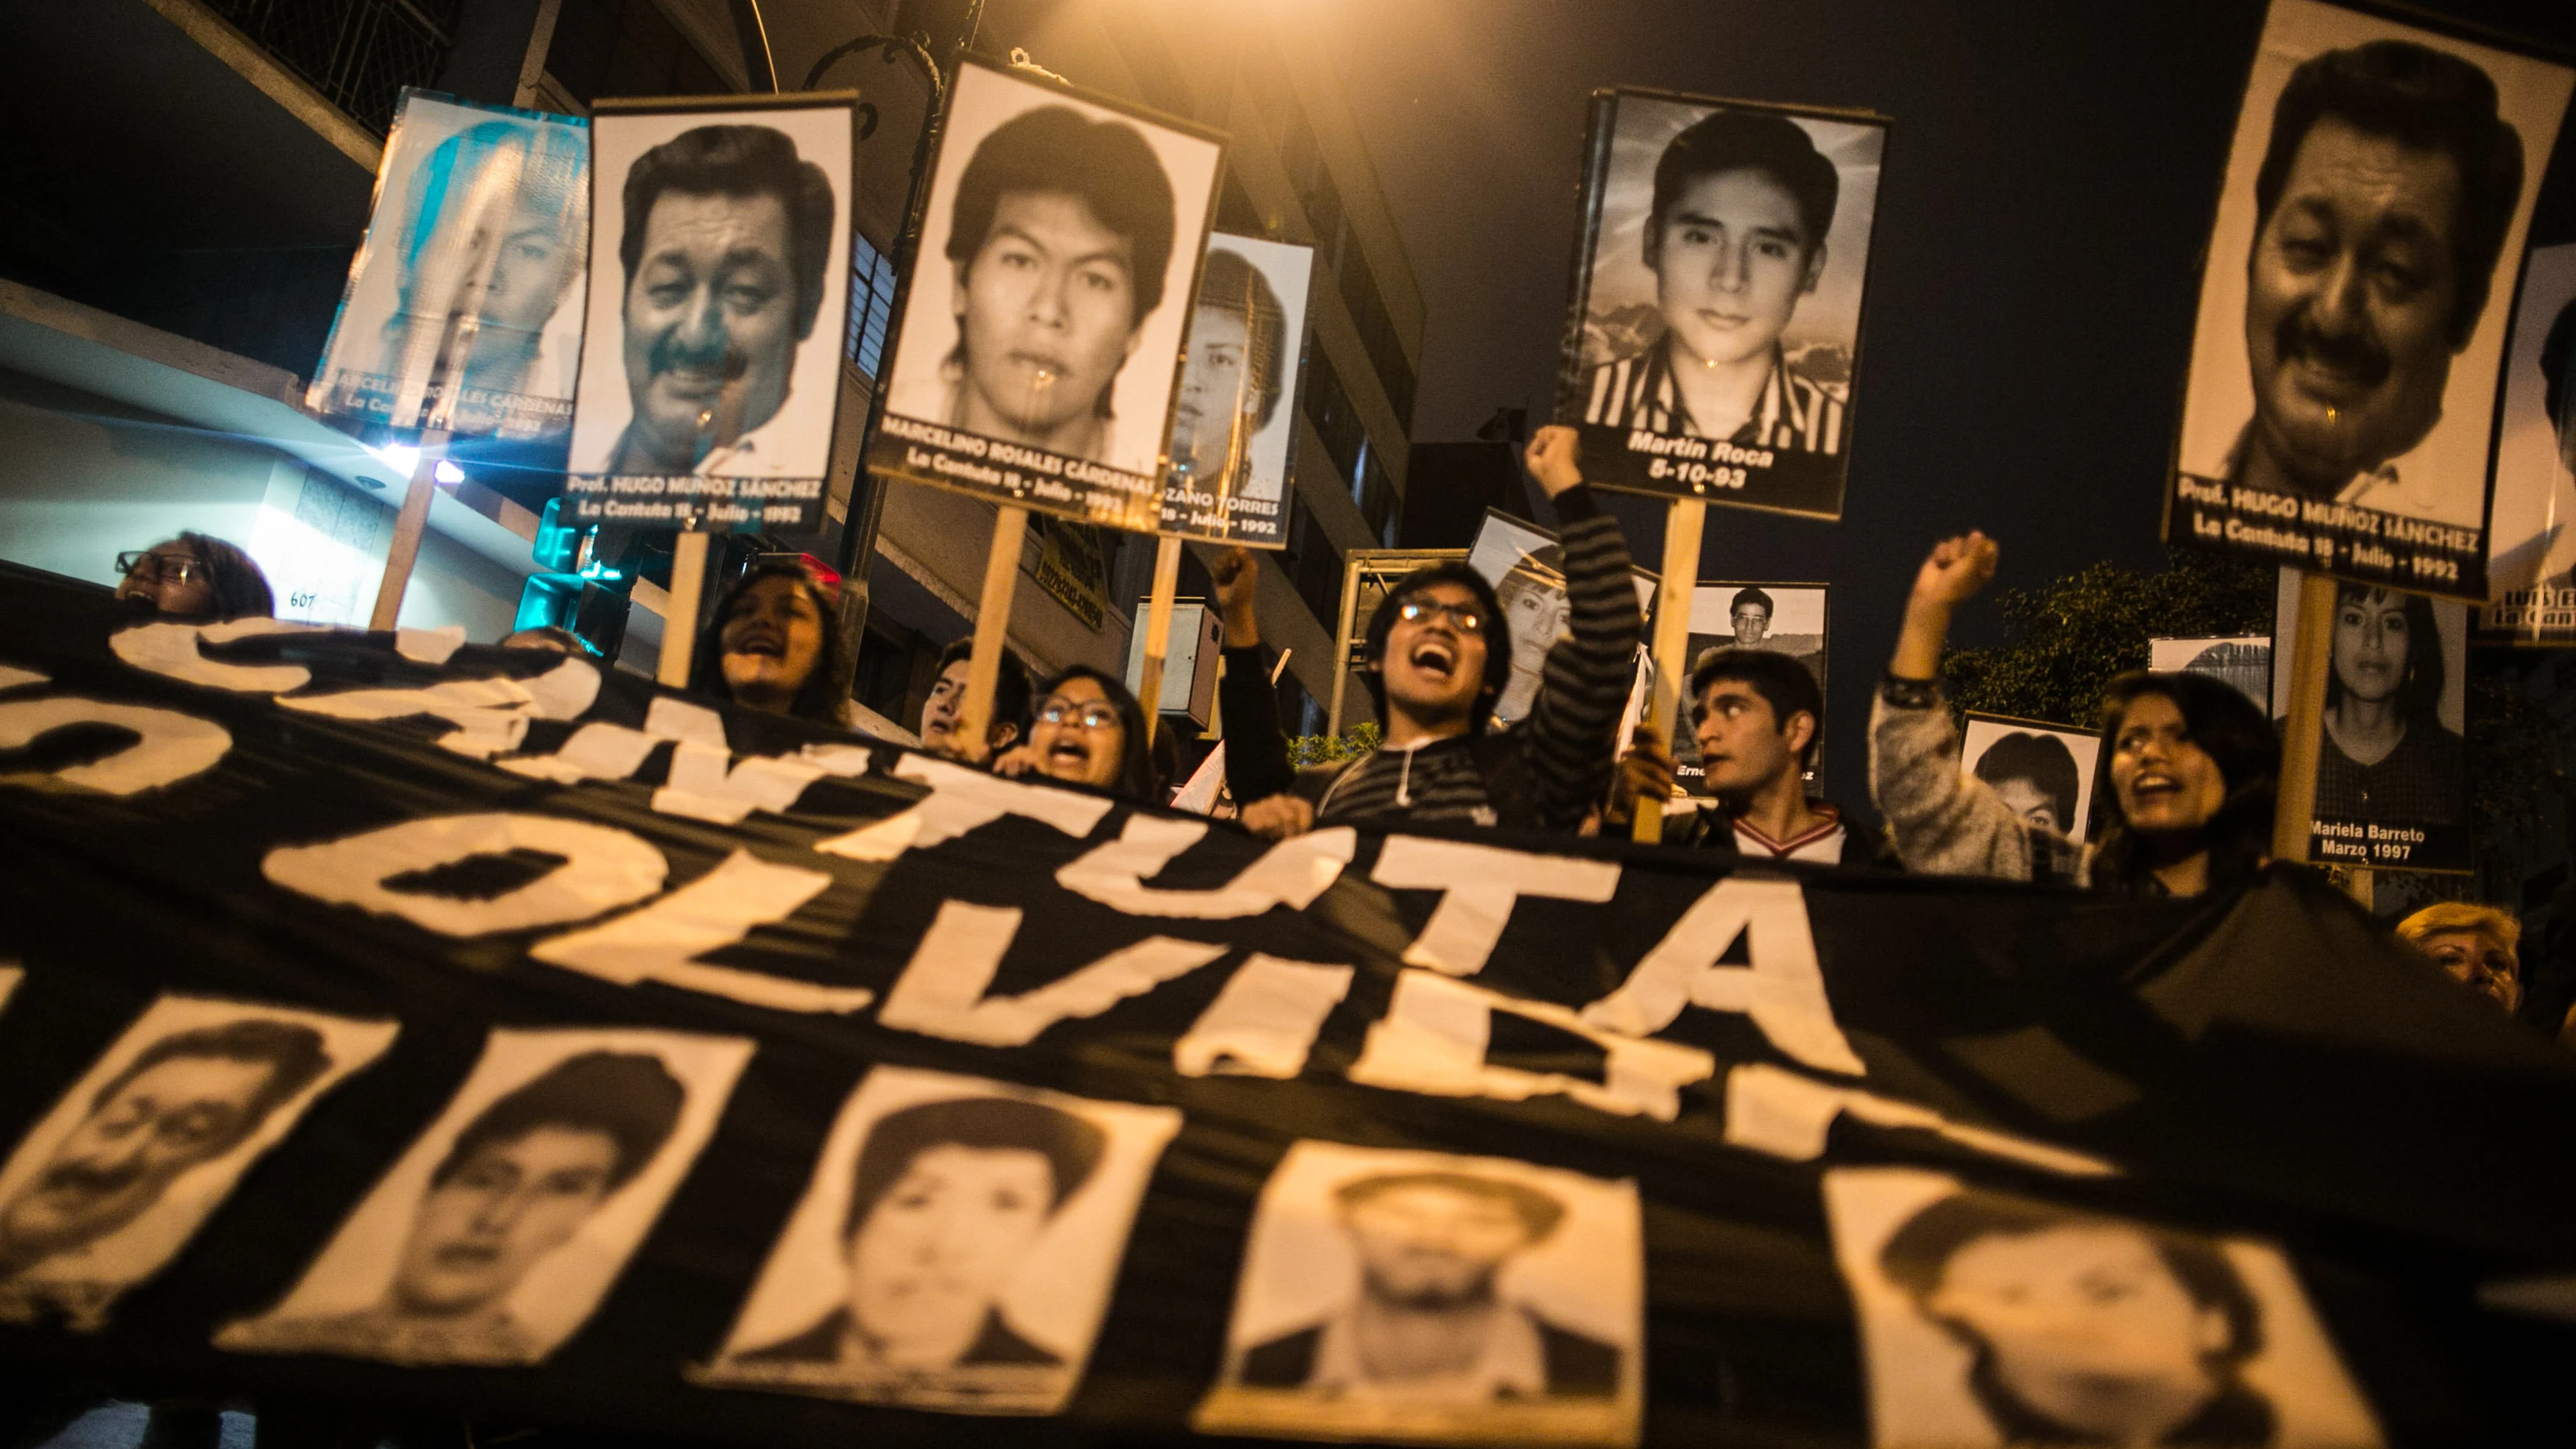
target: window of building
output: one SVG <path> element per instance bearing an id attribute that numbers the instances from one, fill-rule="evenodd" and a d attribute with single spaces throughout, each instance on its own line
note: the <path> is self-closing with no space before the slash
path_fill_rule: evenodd
<path id="1" fill-rule="evenodd" d="M 1331 630 L 1338 620 L 1344 569 L 1344 558 L 1301 499 L 1293 504 L 1284 562 L 1296 590 L 1320 624 Z"/>
<path id="2" fill-rule="evenodd" d="M 1409 431 L 1417 381 L 1413 365 L 1407 357 L 1364 252 L 1354 245 L 1344 249 L 1339 288 L 1356 326 L 1362 343 L 1401 424 Z"/>
<path id="3" fill-rule="evenodd" d="M 878 375 L 887 335 L 897 276 L 890 258 L 854 229 L 853 234 L 853 279 L 850 294 L 848 358 L 873 381 Z"/>

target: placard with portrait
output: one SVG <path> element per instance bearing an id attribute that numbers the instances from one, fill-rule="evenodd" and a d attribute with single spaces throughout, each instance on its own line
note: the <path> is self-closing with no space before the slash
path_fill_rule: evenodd
<path id="1" fill-rule="evenodd" d="M 566 496 L 572 521 L 667 530 L 801 532 L 821 527 L 848 329 L 854 97 L 844 92 L 769 97 L 729 96 L 702 101 L 599 101 L 593 120 L 592 266 L 582 368 L 574 412 Z"/>
<path id="2" fill-rule="evenodd" d="M 1984 782 L 2005 804 L 2028 823 L 2055 832 L 2080 845 L 2087 841 L 2100 744 L 2097 733 L 1970 711 L 1962 734 L 1961 769 L 1966 776 Z"/>
<path id="3" fill-rule="evenodd" d="M 1870 113 L 1770 105 L 1625 89 L 1596 93 L 1587 148 L 1584 227 L 1553 419 L 1581 429 L 1586 478 L 1608 488 L 1830 518 L 1840 517 L 1852 435 L 1863 298 L 1889 121 Z"/>
<path id="4" fill-rule="evenodd" d="M 2487 593 L 2490 459 L 2499 368 L 2530 216 L 2576 76 L 2567 66 L 2312 0 L 2273 0 L 2256 49 L 2206 256 L 2165 526 L 2167 542 L 2245 554 L 2342 578 L 2483 601 Z"/>
<path id="5" fill-rule="evenodd" d="M 959 65 L 931 173 L 920 244 L 883 374 L 885 401 L 865 459 L 870 472 L 1086 522 L 1153 533 L 1164 515 L 1164 463 L 1224 156 L 1219 133 L 1025 72 L 967 59 Z"/>
<path id="6" fill-rule="evenodd" d="M 2467 803 L 2465 730 L 2469 608 L 2462 603 L 2347 580 L 2337 581 L 2308 857 L 2315 864 L 2452 872 L 2471 870 L 2471 831 Z M 2290 659 L 2298 612 L 2298 574 L 2282 570 L 2276 602 L 2274 657 Z M 2274 670 L 2271 717 L 2286 729 L 2292 670 Z"/>
<path id="7" fill-rule="evenodd" d="M 2576 241 L 2531 248 L 2507 352 L 2496 450 L 2494 511 L 2490 543 L 2490 601 L 2474 618 L 2479 641 L 2546 646 L 2576 644 Z"/>
<path id="8" fill-rule="evenodd" d="M 1308 300 L 1314 263 L 1313 248 L 1216 232 L 1210 236 L 1198 283 L 1180 391 L 1175 403 L 1159 529 L 1163 534 L 1250 547 L 1285 548 L 1290 484 L 1302 390 Z"/>
<path id="9" fill-rule="evenodd" d="M 1680 707 L 1669 744 L 1676 763 L 1676 784 L 1692 796 L 1713 797 L 1695 733 L 1697 701 L 1691 695 L 1690 676 L 1721 649 L 1740 648 L 1787 655 L 1802 665 L 1814 684 L 1817 705 L 1821 710 L 1827 675 L 1829 584 L 1702 580 L 1693 587 L 1685 672 L 1679 682 Z M 1821 763 L 1822 715 L 1815 724 L 1816 741 L 1800 774 L 1812 784 Z"/>

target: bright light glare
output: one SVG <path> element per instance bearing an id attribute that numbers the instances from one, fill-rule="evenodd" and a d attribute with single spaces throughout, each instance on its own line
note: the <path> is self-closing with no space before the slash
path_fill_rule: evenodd
<path id="1" fill-rule="evenodd" d="M 463 482 L 465 478 L 463 471 L 451 461 L 442 459 L 434 467 L 434 477 L 438 483 L 452 485 Z"/>
<path id="2" fill-rule="evenodd" d="M 401 477 L 408 479 L 416 468 L 420 454 L 419 447 L 411 445 L 390 445 L 381 447 L 361 444 L 366 450 L 397 471 Z"/>

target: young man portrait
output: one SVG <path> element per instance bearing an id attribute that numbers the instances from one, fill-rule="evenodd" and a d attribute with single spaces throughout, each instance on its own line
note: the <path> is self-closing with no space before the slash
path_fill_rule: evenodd
<path id="1" fill-rule="evenodd" d="M 180 1175 L 232 1152 L 331 1067 L 322 1034 L 310 1026 L 260 1017 L 175 1032 L 151 1044 L 93 1093 L 81 1118 L 0 1208 L 0 1302 L 40 1280 L 63 1261 L 126 1227 L 156 1205 Z"/>
<path id="2" fill-rule="evenodd" d="M 1662 336 L 1643 353 L 1602 365 L 1588 379 L 1584 422 L 1605 427 L 1726 440 L 1745 447 L 1823 454 L 1842 452 L 1845 403 L 1820 383 L 1795 372 L 1779 344 L 1802 298 L 1816 291 L 1841 190 L 1839 174 L 1797 122 L 1772 113 L 1721 109 L 1690 126 L 1669 142 L 1655 168 L 1651 204 L 1643 234 L 1643 261 L 1654 276 Z"/>
<path id="3" fill-rule="evenodd" d="M 1967 1385 L 2004 1444 L 2252 1446 L 2272 1443 L 2278 1420 L 2271 1400 L 2244 1381 L 2243 1369 L 2264 1346 L 2263 1308 L 2215 1241 L 2005 1195 L 1969 1190 L 1939 1198 L 1904 1222 L 1880 1247 L 1877 1266 L 1920 1315 L 1972 1353 Z"/>
<path id="4" fill-rule="evenodd" d="M 919 718 L 917 730 L 924 748 L 945 758 L 985 764 L 1027 736 L 1033 683 L 1024 663 L 1007 647 L 1001 653 L 985 741 L 976 748 L 959 729 L 971 662 L 972 639 L 960 639 L 945 648 Z"/>
<path id="5" fill-rule="evenodd" d="M 1287 371 L 1294 361 L 1283 354 L 1289 325 L 1281 302 L 1261 271 L 1236 251 L 1212 246 L 1206 256 L 1188 341 L 1188 356 L 1175 412 L 1170 456 L 1173 470 L 1200 490 L 1231 496 L 1246 491 L 1253 437 L 1269 427 L 1283 396 Z"/>
<path id="6" fill-rule="evenodd" d="M 1119 374 L 1137 347 L 1145 321 L 1161 304 L 1177 226 L 1174 189 L 1151 142 L 1131 122 L 1090 118 L 1068 106 L 1048 104 L 1022 113 L 996 127 L 979 142 L 958 181 L 945 248 L 952 270 L 949 303 L 957 322 L 957 341 L 937 370 L 934 396 L 898 400 L 894 410 L 968 432 L 1108 464 L 1136 447 L 1118 447 L 1114 391 Z"/>
<path id="7" fill-rule="evenodd" d="M 325 1352 L 414 1363 L 535 1363 L 552 1345 L 534 1338 L 513 1316 L 510 1301 L 530 1271 L 570 1240 L 659 1153 L 677 1124 L 687 1092 L 657 1055 L 595 1050 L 570 1057 L 492 1102 L 461 1130 L 430 1176 L 396 1256 L 393 1279 L 378 1302 L 349 1315 L 248 1323 L 225 1333 L 224 1346 L 271 1352 Z"/>
<path id="8" fill-rule="evenodd" d="M 2081 839 L 2084 823 L 2075 815 L 2082 785 L 2072 750 L 2057 736 L 2017 730 L 1994 740 L 1972 766 L 1972 774 L 1992 786 L 1999 798 L 2025 820 L 2038 828 Z"/>
<path id="9" fill-rule="evenodd" d="M 760 124 L 718 124 L 696 127 L 648 150 L 632 165 L 623 183 L 621 357 L 633 415 L 606 460 L 576 460 L 574 472 L 625 476 L 804 476 L 819 466 L 808 440 L 766 431 L 788 401 L 798 349 L 814 332 L 826 290 L 836 205 L 831 183 L 821 167 L 802 157 L 786 132 Z"/>
<path id="10" fill-rule="evenodd" d="M 1012 1098 L 960 1098 L 922 1103 L 889 1113 L 875 1123 L 857 1157 L 851 1199 L 841 1230 L 842 1299 L 819 1320 L 783 1340 L 737 1355 L 735 1364 L 797 1366 L 796 1378 L 875 1378 L 989 1366 L 1060 1367 L 1062 1357 L 1018 1333 L 1005 1319 L 1000 1302 L 1046 1227 L 1069 1197 L 1091 1179 L 1108 1144 L 1102 1128 L 1060 1108 Z"/>
<path id="11" fill-rule="evenodd" d="M 2485 70 L 2455 55 L 2406 40 L 2386 39 L 2320 54 L 2297 66 L 2275 104 L 2267 149 L 2255 182 L 2256 232 L 2248 259 L 2244 332 L 2254 408 L 2228 462 L 2229 481 L 2454 522 L 2477 525 L 2483 479 L 2425 478 L 2412 454 L 2440 421 L 2453 358 L 2469 345 L 2489 297 L 2524 180 L 2524 142 L 2499 112 L 2497 86 Z"/>
<path id="12" fill-rule="evenodd" d="M 1606 1398 L 1620 1391 L 1622 1349 L 1556 1323 L 1504 1295 L 1498 1279 L 1509 1262 L 1549 1239 L 1567 1212 L 1555 1195 L 1521 1183 L 1466 1172 L 1410 1171 L 1366 1175 L 1343 1182 L 1331 1193 L 1337 1222 L 1359 1263 L 1357 1294 L 1322 1320 L 1250 1345 L 1240 1353 L 1230 1377 L 1241 1387 L 1378 1397 L 1406 1403 L 1464 1405 L 1557 1396 Z"/>

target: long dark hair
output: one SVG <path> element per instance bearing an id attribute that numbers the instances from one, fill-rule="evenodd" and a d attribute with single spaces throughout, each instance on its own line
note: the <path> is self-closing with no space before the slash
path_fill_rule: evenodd
<path id="1" fill-rule="evenodd" d="M 1138 700 L 1119 678 L 1092 666 L 1077 663 L 1042 681 L 1034 697 L 1038 707 L 1072 679 L 1087 679 L 1098 685 L 1119 718 L 1122 730 L 1122 745 L 1119 771 L 1109 788 L 1122 798 L 1145 803 L 1162 803 L 1161 781 L 1146 739 L 1145 715 Z"/>
<path id="2" fill-rule="evenodd" d="M 2409 728 L 2442 729 L 2438 715 L 2446 684 L 2446 668 L 2443 647 L 2430 598 L 2371 585 L 2346 582 L 2337 586 L 2336 608 L 2338 615 L 2346 603 L 2357 601 L 2368 609 L 2370 594 L 2381 591 L 2400 599 L 2407 630 L 2406 657 L 2396 691 L 2396 713 Z M 2338 710 L 2345 693 L 2339 674 L 2330 664 L 2327 674 L 2326 707 Z"/>
<path id="3" fill-rule="evenodd" d="M 755 565 L 726 590 L 699 637 L 691 669 L 689 691 L 727 701 L 733 697 L 722 670 L 722 636 L 724 628 L 753 586 L 770 578 L 789 579 L 808 595 L 820 614 L 822 634 L 815 665 L 799 689 L 788 711 L 793 717 L 838 726 L 846 723 L 844 703 L 833 696 L 833 663 L 840 649 L 840 629 L 836 593 L 805 565 L 793 559 L 774 559 Z"/>
<path id="4" fill-rule="evenodd" d="M 212 601 L 211 614 L 225 618 L 275 615 L 273 592 L 263 572 L 244 550 L 230 542 L 194 531 L 183 531 L 170 541 L 184 544 L 206 569 Z"/>
<path id="5" fill-rule="evenodd" d="M 2144 891 L 2154 864 L 2126 820 L 2110 775 L 2118 737 L 2133 703 L 2149 693 L 2167 698 L 2181 714 L 2190 740 L 2217 764 L 2226 797 L 2202 830 L 2212 891 L 2249 884 L 2270 851 L 2280 759 L 2279 742 L 2262 710 L 2234 687 L 2203 674 L 2133 671 L 2115 678 L 2107 688 L 2093 794 L 2097 846 L 2092 871 L 2095 884 L 2118 890 Z"/>

